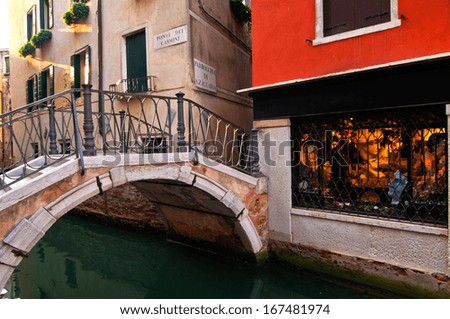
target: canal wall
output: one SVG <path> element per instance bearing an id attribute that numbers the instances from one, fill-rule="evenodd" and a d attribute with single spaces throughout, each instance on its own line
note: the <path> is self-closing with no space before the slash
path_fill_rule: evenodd
<path id="1" fill-rule="evenodd" d="M 100 220 L 105 223 L 112 224 L 139 229 L 147 229 L 159 231 L 166 231 L 164 218 L 157 206 L 146 198 L 134 185 L 128 183 L 114 188 L 110 189 L 87 200 L 76 207 L 73 212 L 79 214 Z"/>
<path id="2" fill-rule="evenodd" d="M 255 125 L 259 130 L 259 153 L 262 158 L 260 165 L 262 173 L 268 178 L 269 228 L 269 247 L 272 258 L 286 262 L 304 269 L 327 274 L 344 279 L 395 291 L 406 295 L 450 298 L 449 236 L 447 228 L 400 222 L 384 219 L 350 215 L 337 212 L 314 209 L 304 209 L 293 207 L 292 198 L 291 129 L 289 120 L 255 121 Z"/>

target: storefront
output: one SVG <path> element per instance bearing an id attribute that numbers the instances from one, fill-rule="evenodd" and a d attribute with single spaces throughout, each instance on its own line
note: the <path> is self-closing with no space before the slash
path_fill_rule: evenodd
<path id="1" fill-rule="evenodd" d="M 447 78 L 450 73 L 450 59 L 442 59 L 387 67 L 290 83 L 253 92 L 255 115 L 256 120 L 289 119 L 291 124 L 292 156 L 292 207 L 338 212 L 441 227 L 448 225 L 447 140 L 447 125 L 446 104 L 450 102 L 450 91 L 447 86 Z"/>

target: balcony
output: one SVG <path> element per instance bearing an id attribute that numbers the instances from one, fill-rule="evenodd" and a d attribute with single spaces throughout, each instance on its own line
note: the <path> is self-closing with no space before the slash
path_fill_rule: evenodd
<path id="1" fill-rule="evenodd" d="M 109 85 L 109 91 L 124 93 L 135 93 L 152 92 L 156 91 L 156 76 L 150 76 L 140 78 L 122 79 L 118 81 L 114 84 Z"/>

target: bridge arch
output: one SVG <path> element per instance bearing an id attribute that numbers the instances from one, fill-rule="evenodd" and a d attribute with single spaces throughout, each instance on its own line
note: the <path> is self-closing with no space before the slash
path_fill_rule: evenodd
<path id="1" fill-rule="evenodd" d="M 142 165 L 140 159 L 122 158 L 120 165 L 109 166 L 108 158 L 98 156 L 87 159 L 85 176 L 80 176 L 78 161 L 70 161 L 31 181 L 24 187 L 19 187 L 1 195 L 2 199 L 0 206 L 0 235 L 2 239 L 0 247 L 0 287 L 4 286 L 14 270 L 54 223 L 65 214 L 83 202 L 98 194 L 130 182 L 152 201 L 161 194 L 165 194 L 166 198 L 160 199 L 158 203 L 173 236 L 180 238 L 220 245 L 227 249 L 233 246 L 242 252 L 256 255 L 265 248 L 261 237 L 265 223 L 254 219 L 255 211 L 266 215 L 267 199 L 264 179 L 254 178 L 222 165 L 206 165 L 201 158 L 199 163 L 195 165 L 188 161 L 173 161 L 163 164 L 156 162 Z M 178 203 L 183 200 L 188 201 L 186 209 L 180 214 L 174 214 L 174 209 L 181 209 L 172 203 Z M 52 183 L 48 183 L 45 179 L 52 179 Z"/>

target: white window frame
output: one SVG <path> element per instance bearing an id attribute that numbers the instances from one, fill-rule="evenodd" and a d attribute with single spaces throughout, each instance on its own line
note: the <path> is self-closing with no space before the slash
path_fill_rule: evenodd
<path id="1" fill-rule="evenodd" d="M 25 16 L 25 22 L 24 37 L 26 42 L 28 42 L 31 38 L 33 35 L 37 34 L 37 9 L 36 5 L 33 5 L 27 12 L 27 13 Z M 29 40 L 28 38 L 28 26 L 29 28 L 28 20 L 28 16 L 31 15 L 32 19 L 31 30 L 31 35 Z"/>
<path id="2" fill-rule="evenodd" d="M 121 37 L 121 66 L 122 64 L 121 73 L 122 71 L 121 79 L 118 80 L 127 79 L 127 66 L 126 43 L 126 39 L 127 37 L 140 32 L 143 31 L 145 32 L 145 36 L 147 60 L 147 77 L 150 69 L 149 60 L 149 46 L 148 42 L 149 38 L 149 29 L 147 24 L 143 24 L 130 28 L 122 32 Z M 124 86 L 124 90 L 127 90 L 126 83 L 125 81 Z"/>
<path id="3" fill-rule="evenodd" d="M 397 27 L 401 25 L 401 21 L 398 14 L 398 0 L 391 0 L 391 21 L 370 26 L 349 31 L 329 36 L 324 36 L 323 27 L 324 27 L 323 14 L 323 0 L 315 0 L 316 6 L 316 15 L 315 38 L 312 43 L 314 45 L 319 45 L 346 39 L 363 35 L 386 30 L 391 29 Z"/>
<path id="4" fill-rule="evenodd" d="M 10 73 L 10 57 L 9 55 L 5 55 L 4 57 L 3 55 L 3 69 L 2 71 L 4 75 L 9 75 Z M 9 60 L 8 62 L 9 66 L 7 69 L 7 60 Z"/>

